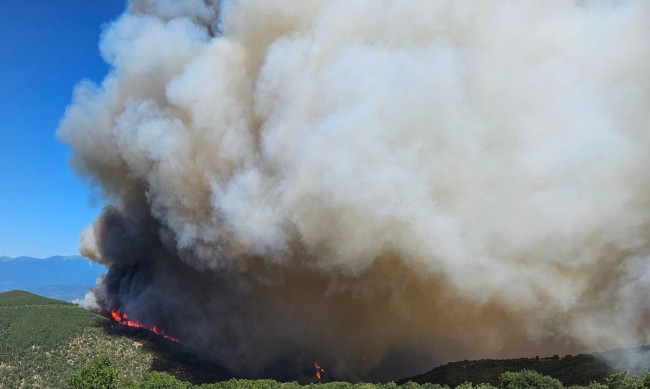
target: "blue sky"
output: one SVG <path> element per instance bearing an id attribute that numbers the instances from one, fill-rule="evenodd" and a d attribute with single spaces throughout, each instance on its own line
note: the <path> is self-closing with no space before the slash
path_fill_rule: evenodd
<path id="1" fill-rule="evenodd" d="M 109 69 L 99 55 L 98 42 L 103 26 L 118 16 L 124 8 L 124 0 L 89 1 L 85 0 L 23 0 L 17 1 L 2 0 L 0 18 L 0 255 L 46 257 L 58 254 L 76 254 L 80 230 L 92 221 L 101 208 L 101 204 L 91 202 L 91 189 L 77 178 L 68 166 L 69 148 L 56 140 L 55 131 L 70 99 L 74 85 L 85 77 L 99 83 Z"/>

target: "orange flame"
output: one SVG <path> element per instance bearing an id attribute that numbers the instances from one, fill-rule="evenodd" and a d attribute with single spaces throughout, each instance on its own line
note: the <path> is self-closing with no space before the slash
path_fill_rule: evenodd
<path id="1" fill-rule="evenodd" d="M 315 377 L 319 380 L 320 380 L 324 377 L 325 373 L 325 370 L 316 362 L 314 362 L 315 372 Z"/>
<path id="2" fill-rule="evenodd" d="M 137 321 L 130 320 L 125 312 L 124 313 L 119 310 L 112 310 L 110 313 L 112 319 L 121 324 L 130 327 L 139 328 L 143 328 L 148 330 L 160 336 L 177 343 L 180 343 L 179 339 L 171 336 L 160 330 L 154 325 L 153 327 L 149 327 Z"/>

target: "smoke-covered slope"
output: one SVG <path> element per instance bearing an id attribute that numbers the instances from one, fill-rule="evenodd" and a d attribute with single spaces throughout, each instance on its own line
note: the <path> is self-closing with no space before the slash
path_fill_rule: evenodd
<path id="1" fill-rule="evenodd" d="M 650 2 L 642 0 L 509 1 L 245 0 L 131 0 L 125 13 L 106 29 L 99 47 L 112 69 L 100 86 L 81 82 L 57 134 L 74 149 L 73 168 L 101 191 L 108 206 L 81 237 L 81 253 L 110 268 L 86 302 L 99 311 L 120 309 L 140 322 L 157 326 L 243 375 L 303 378 L 317 360 L 338 377 L 354 379 L 398 378 L 446 361 L 466 358 L 565 353 L 648 343 L 650 222 L 650 109 Z"/>

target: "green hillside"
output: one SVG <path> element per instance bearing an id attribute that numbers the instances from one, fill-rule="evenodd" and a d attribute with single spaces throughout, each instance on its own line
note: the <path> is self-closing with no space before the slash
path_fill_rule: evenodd
<path id="1" fill-rule="evenodd" d="M 644 346 L 632 349 L 617 349 L 601 353 L 559 356 L 555 356 L 548 358 L 526 358 L 495 360 L 487 359 L 471 361 L 452 362 L 435 368 L 423 374 L 402 380 L 422 383 L 430 382 L 453 386 L 468 382 L 478 382 L 496 385 L 502 373 L 511 371 L 532 370 L 557 379 L 565 385 L 583 385 L 594 381 L 600 382 L 617 371 L 604 361 L 619 361 L 625 359 L 625 355 L 634 355 L 641 360 L 645 360 L 645 368 L 641 367 L 635 373 L 640 375 L 645 373 L 650 362 L 650 346 Z"/>
<path id="2" fill-rule="evenodd" d="M 20 290 L 15 291 L 0 293 L 0 307 L 32 306 L 37 305 L 54 305 L 73 306 L 72 304 L 65 302 L 35 295 L 31 293 Z"/>
<path id="3" fill-rule="evenodd" d="M 0 388 L 64 388 L 71 375 L 101 355 L 109 355 L 121 374 L 139 380 L 145 372 L 154 370 L 170 372 L 177 377 L 195 382 L 204 382 L 229 377 L 224 371 L 215 366 L 194 361 L 192 356 L 179 346 L 167 344 L 166 340 L 153 335 L 144 330 L 128 330 L 106 318 L 69 303 L 45 298 L 24 291 L 0 292 Z"/>

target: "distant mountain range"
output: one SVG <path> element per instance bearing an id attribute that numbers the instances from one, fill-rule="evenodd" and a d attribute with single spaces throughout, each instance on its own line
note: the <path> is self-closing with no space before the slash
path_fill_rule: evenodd
<path id="1" fill-rule="evenodd" d="M 80 256 L 55 256 L 43 259 L 24 257 L 12 258 L 2 256 L 0 260 L 0 292 L 12 290 L 25 290 L 43 296 L 67 301 L 71 301 L 82 298 L 85 294 L 94 284 L 99 275 L 106 272 L 105 267 Z"/>

